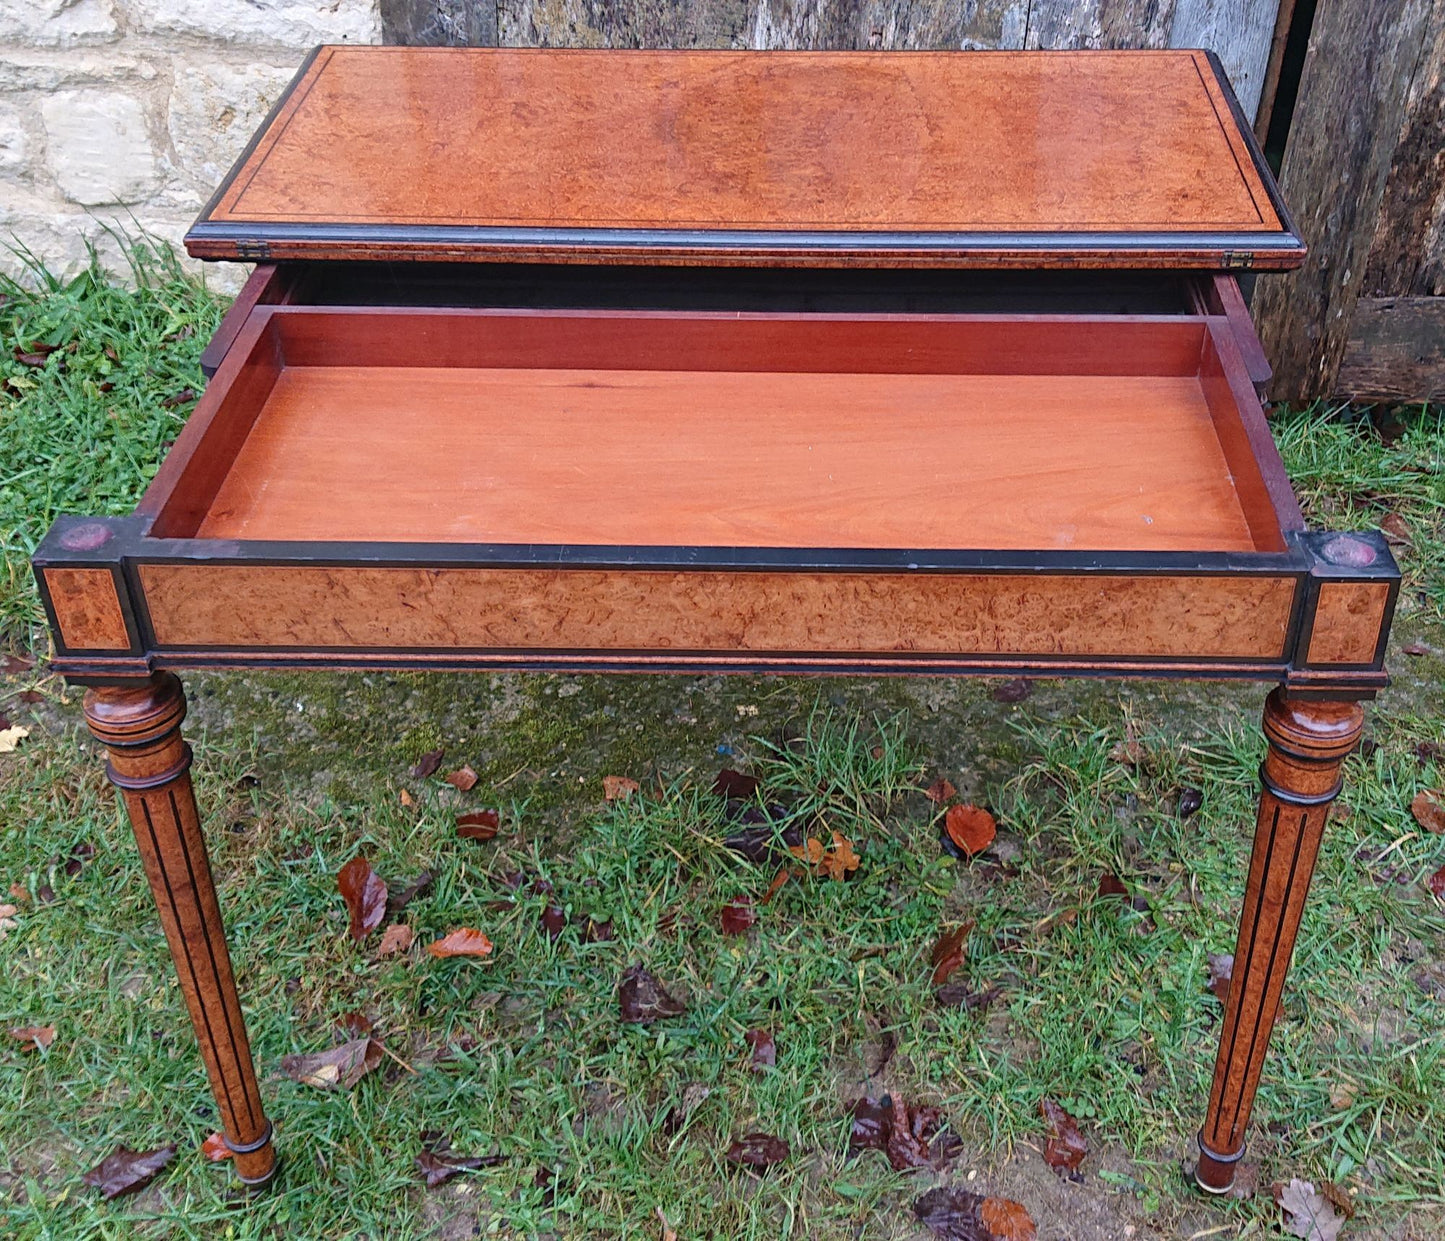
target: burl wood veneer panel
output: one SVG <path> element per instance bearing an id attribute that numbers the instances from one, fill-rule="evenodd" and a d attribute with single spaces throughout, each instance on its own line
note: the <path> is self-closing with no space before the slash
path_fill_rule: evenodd
<path id="1" fill-rule="evenodd" d="M 716 371 L 335 367 L 284 368 L 196 534 L 218 539 L 536 543 L 555 544 L 1249 551 L 1257 549 L 1197 375 L 812 374 Z"/>
<path id="2" fill-rule="evenodd" d="M 316 221 L 334 224 L 649 229 L 1078 232 L 1279 232 L 1283 229 L 1204 53 L 1188 51 L 976 54 L 786 53 L 333 47 L 324 48 L 205 219 L 215 223 Z"/>
<path id="3" fill-rule="evenodd" d="M 151 564 L 138 566 L 155 635 L 161 647 L 614 650 L 799 652 L 912 652 L 1266 659 L 1281 658 L 1295 586 L 1289 578 L 1190 577 L 1186 578 L 752 572 L 443 569 Z"/>
<path id="4" fill-rule="evenodd" d="M 1374 661 L 1389 597 L 1390 585 L 1386 582 L 1326 582 L 1321 584 L 1308 650 L 1307 664 L 1368 664 Z"/>
<path id="5" fill-rule="evenodd" d="M 73 650 L 129 650 L 131 643 L 111 569 L 102 568 L 46 568 L 45 581 L 64 645 Z"/>

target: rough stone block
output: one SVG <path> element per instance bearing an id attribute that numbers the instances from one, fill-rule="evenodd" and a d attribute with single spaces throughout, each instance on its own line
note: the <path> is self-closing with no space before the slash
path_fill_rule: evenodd
<path id="1" fill-rule="evenodd" d="M 224 175 L 293 76 L 295 66 L 285 68 L 263 65 L 189 64 L 176 73 L 170 104 L 169 123 L 172 145 L 184 172 L 213 188 Z"/>
<path id="2" fill-rule="evenodd" d="M 56 92 L 43 100 L 41 106 L 47 138 L 49 166 L 58 185 L 69 200 L 86 206 L 138 202 L 149 196 L 161 182 L 156 154 L 149 138 L 143 104 L 135 97 L 117 90 L 88 89 Z"/>
<path id="3" fill-rule="evenodd" d="M 24 42 L 65 47 L 84 42 L 106 41 L 117 37 L 119 32 L 111 0 L 6 0 L 0 7 L 0 44 Z"/>
<path id="4" fill-rule="evenodd" d="M 19 110 L 12 107 L 0 107 L 0 171 L 14 173 L 24 169 L 28 161 L 30 144 L 26 126 Z"/>
<path id="5" fill-rule="evenodd" d="M 177 33 L 240 43 L 309 47 L 319 43 L 372 43 L 381 40 L 380 0 L 133 0 L 129 11 L 136 29 L 154 33 Z"/>

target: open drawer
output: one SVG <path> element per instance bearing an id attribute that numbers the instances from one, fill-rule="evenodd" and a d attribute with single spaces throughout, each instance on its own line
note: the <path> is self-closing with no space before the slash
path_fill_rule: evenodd
<path id="1" fill-rule="evenodd" d="M 254 305 L 202 400 L 132 519 L 61 523 L 36 559 L 71 671 L 122 663 L 624 667 L 1190 672 L 1278 677 L 1317 665 L 1378 676 L 1378 635 L 1395 593 L 1394 567 L 1382 542 L 1353 538 L 1332 565 L 1305 532 L 1227 316 L 1204 314 L 882 314 Z M 1329 639 L 1314 633 L 1318 607 L 1334 618 Z"/>

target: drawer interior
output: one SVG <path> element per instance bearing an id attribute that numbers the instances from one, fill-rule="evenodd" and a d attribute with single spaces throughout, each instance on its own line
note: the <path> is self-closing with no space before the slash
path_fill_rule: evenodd
<path id="1" fill-rule="evenodd" d="M 928 315 L 290 306 L 257 307 L 142 504 L 157 537 L 245 540 L 749 547 L 1277 552 L 1297 515 L 1225 321 L 1204 315 Z"/>

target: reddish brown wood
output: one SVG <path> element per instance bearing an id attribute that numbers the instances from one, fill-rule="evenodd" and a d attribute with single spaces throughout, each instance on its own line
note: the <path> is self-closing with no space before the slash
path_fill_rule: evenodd
<path id="1" fill-rule="evenodd" d="M 120 790 L 130 818 L 220 1114 L 224 1137 L 242 1181 L 255 1186 L 270 1181 L 277 1167 L 270 1124 L 263 1109 L 226 942 L 225 933 L 189 774 L 191 754 L 179 731 L 186 707 L 179 680 L 171 673 L 159 673 L 130 685 L 91 688 L 85 695 L 84 712 L 91 731 L 108 749 L 107 774 Z"/>
<path id="2" fill-rule="evenodd" d="M 1385 622 L 1390 593 L 1390 584 L 1376 581 L 1337 581 L 1321 583 L 1306 657 L 1309 664 L 1365 664 L 1373 661 Z"/>
<path id="3" fill-rule="evenodd" d="M 74 650 L 128 650 L 131 642 L 112 572 L 109 568 L 53 568 L 46 571 L 45 580 L 51 606 L 64 644 Z"/>
<path id="4" fill-rule="evenodd" d="M 160 536 L 258 540 L 427 541 L 552 544 L 1060 549 L 1186 551 L 1279 551 L 1299 515 L 1223 318 L 1106 316 L 947 316 L 287 309 L 255 314 L 142 503 Z"/>
<path id="5" fill-rule="evenodd" d="M 289 279 L 275 263 L 263 263 L 256 266 L 226 312 L 220 324 L 201 354 L 200 365 L 204 374 L 210 378 L 218 369 L 232 343 L 256 305 L 273 304 L 286 300 Z"/>
<path id="6" fill-rule="evenodd" d="M 1260 265 L 1296 265 L 1303 247 L 1260 248 L 1289 238 L 1209 57 L 1198 51 L 1013 53 L 987 56 L 912 52 L 788 53 L 330 47 L 321 50 L 186 240 L 199 257 L 245 257 L 264 245 L 271 257 L 426 257 L 648 262 L 704 254 L 712 261 L 824 262 L 959 263 L 1071 264 L 1223 266 L 1222 246 L 1253 255 Z M 898 240 L 917 233 L 972 239 L 935 250 Z M 464 230 L 462 235 L 422 237 L 418 226 Z M 496 232 L 554 231 L 546 240 Z"/>
<path id="7" fill-rule="evenodd" d="M 1359 741 L 1364 715 L 1358 703 L 1292 699 L 1278 688 L 1267 699 L 1263 725 L 1269 747 L 1261 773 L 1263 788 L 1246 892 L 1207 1116 L 1199 1138 L 1201 1152 L 1196 1177 L 1202 1188 L 1213 1193 L 1225 1193 L 1232 1184 L 1236 1162 L 1243 1155 L 1245 1133 L 1288 970 L 1328 809 L 1339 792 L 1341 763 Z"/>
<path id="8" fill-rule="evenodd" d="M 140 564 L 138 571 L 157 641 L 162 647 L 594 650 L 760 652 L 889 652 L 1072 656 L 1276 659 L 1284 652 L 1295 583 L 1289 577 L 1215 576 L 1162 577 L 857 573 L 646 571 L 561 569 L 369 568 L 289 566 Z"/>

